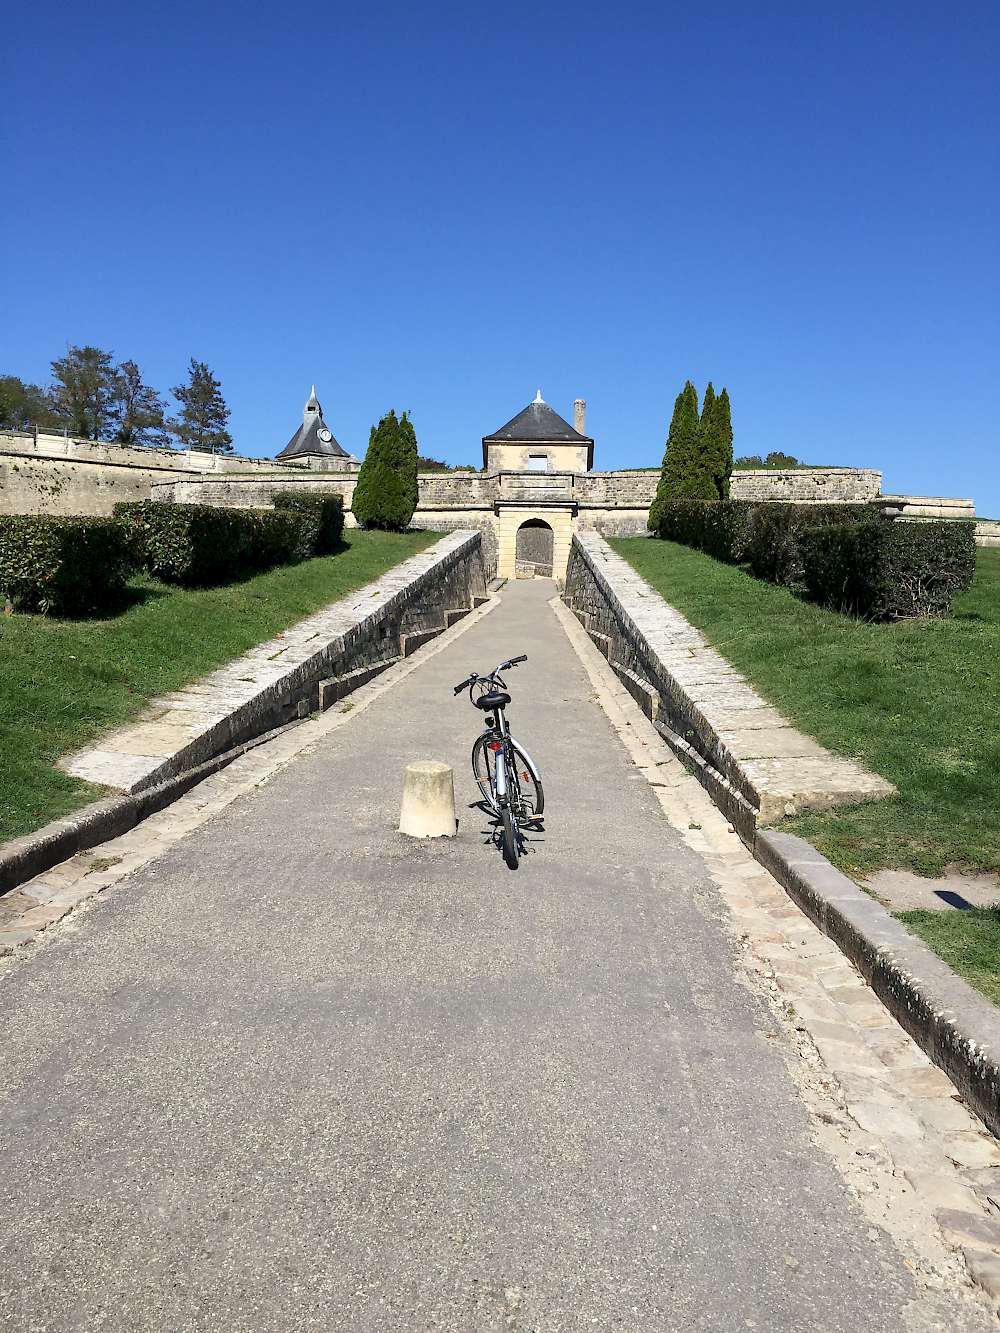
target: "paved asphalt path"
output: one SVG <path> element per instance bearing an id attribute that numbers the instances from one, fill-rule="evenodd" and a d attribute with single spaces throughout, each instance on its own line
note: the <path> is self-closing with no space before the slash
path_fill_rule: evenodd
<path id="1" fill-rule="evenodd" d="M 740 982 L 720 904 L 698 856 L 681 844 L 615 738 L 551 609 L 552 583 L 509 584 L 500 607 L 290 767 L 110 891 L 98 905 L 0 980 L 0 1324 L 4 1329 L 293 1330 L 871 1330 L 911 1329 L 916 1290 L 893 1244 L 867 1224 L 827 1158 L 809 1140 L 807 1121 L 761 1005 Z M 518 872 L 507 872 L 478 811 L 467 758 L 479 716 L 449 688 L 465 674 L 522 651 L 530 662 L 511 674 L 513 727 L 544 767 L 547 825 Z M 455 840 L 414 845 L 396 835 L 401 770 L 418 756 L 454 764 L 462 830 Z"/>

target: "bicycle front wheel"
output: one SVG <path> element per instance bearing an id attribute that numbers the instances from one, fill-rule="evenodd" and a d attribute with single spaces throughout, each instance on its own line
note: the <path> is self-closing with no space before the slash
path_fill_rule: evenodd
<path id="1" fill-rule="evenodd" d="M 541 782 L 534 777 L 525 755 L 518 743 L 512 740 L 510 744 L 511 750 L 511 776 L 516 778 L 518 790 L 510 792 L 518 820 L 529 822 L 541 816 L 544 809 L 544 795 Z M 489 742 L 496 744 L 500 742 L 481 735 L 475 742 L 472 752 L 472 766 L 474 777 L 484 799 L 495 812 L 499 810 L 495 792 L 495 768 L 497 756 L 500 752 L 490 749 Z"/>

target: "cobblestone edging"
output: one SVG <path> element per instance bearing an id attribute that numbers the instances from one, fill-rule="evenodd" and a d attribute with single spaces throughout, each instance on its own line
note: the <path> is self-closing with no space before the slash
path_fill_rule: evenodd
<path id="1" fill-rule="evenodd" d="M 792 727 L 784 717 L 761 698 L 735 669 L 706 643 L 704 637 L 595 532 L 578 532 L 573 539 L 564 598 L 625 685 L 680 758 L 692 769 L 745 837 L 750 838 L 757 824 L 809 809 L 879 798 L 895 791 L 891 784 L 852 761 L 833 754 Z"/>
<path id="2" fill-rule="evenodd" d="M 0 893 L 5 893 L 79 852 L 125 832 L 184 793 L 262 735 L 310 711 L 323 710 L 415 650 L 486 599 L 481 535 L 456 531 L 381 577 L 181 691 L 152 702 L 142 719 L 103 738 L 98 746 L 65 758 L 59 765 L 72 775 L 116 789 L 121 795 L 107 797 L 0 848 Z"/>
<path id="3" fill-rule="evenodd" d="M 774 830 L 759 830 L 752 846 L 754 857 L 773 875 L 793 900 L 840 949 L 853 962 L 892 1015 L 938 1066 L 944 1070 L 969 1104 L 995 1135 L 1000 1135 L 1000 1010 L 953 972 L 942 960 L 911 934 L 882 907 L 803 839 Z"/>

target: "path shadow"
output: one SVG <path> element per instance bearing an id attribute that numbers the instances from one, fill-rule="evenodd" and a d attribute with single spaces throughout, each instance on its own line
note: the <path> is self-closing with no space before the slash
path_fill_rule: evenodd
<path id="1" fill-rule="evenodd" d="M 484 799 L 469 804 L 469 810 L 478 810 L 484 817 L 484 826 L 480 829 L 484 845 L 492 844 L 500 856 L 503 857 L 502 838 L 502 823 L 492 807 Z M 522 858 L 536 853 L 545 842 L 544 815 L 519 826 L 517 831 L 519 856 Z"/>

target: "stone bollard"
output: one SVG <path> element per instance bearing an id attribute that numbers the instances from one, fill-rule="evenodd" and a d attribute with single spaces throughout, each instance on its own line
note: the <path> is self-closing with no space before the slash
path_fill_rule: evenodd
<path id="1" fill-rule="evenodd" d="M 412 837 L 422 838 L 455 836 L 457 828 L 452 767 L 442 762 L 425 760 L 409 764 L 405 769 L 399 832 Z"/>

